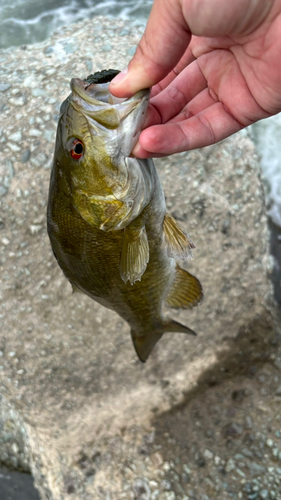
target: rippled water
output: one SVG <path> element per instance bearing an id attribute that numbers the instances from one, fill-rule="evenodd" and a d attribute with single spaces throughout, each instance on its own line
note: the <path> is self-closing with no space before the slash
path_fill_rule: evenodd
<path id="1" fill-rule="evenodd" d="M 12 0 L 8 3 L 7 0 L 0 0 L 0 48 L 32 43 L 43 40 L 49 36 L 54 30 L 60 26 L 72 23 L 99 15 L 118 16 L 124 19 L 132 19 L 138 24 L 142 23 L 145 24 L 152 5 L 152 0 Z"/>
<path id="2" fill-rule="evenodd" d="M 153 0 L 9 0 L 0 0 L 0 48 L 32 43 L 44 40 L 56 29 L 60 26 L 72 23 L 99 15 L 116 16 L 126 19 L 130 19 L 137 24 L 145 24 L 151 8 Z M 258 123 L 252 127 L 254 139 L 261 157 L 261 161 L 264 174 L 270 216 L 277 225 L 281 226 L 281 150 L 280 146 L 281 128 L 281 113 L 275 117 Z"/>

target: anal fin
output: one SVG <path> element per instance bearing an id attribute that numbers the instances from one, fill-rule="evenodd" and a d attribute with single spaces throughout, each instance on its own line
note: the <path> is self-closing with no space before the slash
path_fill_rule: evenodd
<path id="1" fill-rule="evenodd" d="M 202 301 L 203 297 L 203 292 L 202 287 L 198 279 L 192 275 L 187 271 L 177 266 L 176 271 L 176 276 L 168 296 L 166 300 L 167 305 L 174 308 L 190 309 L 198 304 Z"/>
<path id="2" fill-rule="evenodd" d="M 124 236 L 122 249 L 120 263 L 120 272 L 122 280 L 126 283 L 128 280 L 133 285 L 135 281 L 140 280 L 146 269 L 149 258 L 149 248 L 145 226 L 143 226 L 139 229 L 127 227 L 124 232 Z"/>
<path id="3" fill-rule="evenodd" d="M 177 259 L 185 260 L 187 258 L 192 258 L 192 250 L 195 246 L 188 236 L 188 235 L 184 233 L 174 218 L 170 214 L 166 213 L 164 219 L 163 223 L 164 237 L 164 243 L 167 247 L 168 255 Z"/>

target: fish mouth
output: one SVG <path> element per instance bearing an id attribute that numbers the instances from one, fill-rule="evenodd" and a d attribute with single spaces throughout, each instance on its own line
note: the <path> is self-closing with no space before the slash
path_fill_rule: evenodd
<path id="1" fill-rule="evenodd" d="M 113 155 L 113 143 L 116 150 L 114 154 L 122 155 L 128 157 L 131 153 L 138 139 L 146 114 L 150 93 L 150 89 L 142 89 L 130 98 L 117 98 L 110 93 L 109 88 L 110 81 L 100 83 L 96 83 L 93 78 L 88 77 L 84 80 L 77 78 L 73 78 L 70 85 L 72 93 L 69 97 L 68 104 L 76 111 L 83 114 L 87 119 L 89 126 L 98 134 L 110 144 L 110 155 Z M 116 130 L 116 136 L 111 132 Z"/>
<path id="2" fill-rule="evenodd" d="M 109 82 L 103 83 L 90 83 L 86 80 L 82 80 L 78 78 L 72 78 L 70 84 L 73 94 L 78 96 L 84 101 L 91 105 L 98 106 L 96 105 L 113 106 L 119 108 L 123 104 L 127 104 L 134 103 L 134 107 L 139 103 L 140 103 L 144 100 L 149 99 L 150 89 L 143 89 L 138 92 L 133 96 L 129 98 L 118 98 L 112 95 L 109 91 Z"/>

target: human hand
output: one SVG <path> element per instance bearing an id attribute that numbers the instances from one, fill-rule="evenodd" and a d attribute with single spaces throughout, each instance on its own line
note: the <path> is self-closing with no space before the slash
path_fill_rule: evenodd
<path id="1" fill-rule="evenodd" d="M 122 80 L 119 75 L 110 83 L 110 90 L 116 97 L 127 97 L 144 88 L 153 87 L 146 120 L 138 142 L 133 151 L 133 155 L 140 158 L 162 156 L 206 146 L 218 142 L 239 130 L 261 119 L 275 114 L 281 111 L 281 0 L 236 0 L 232 3 L 228 0 L 155 0 L 145 32 Z"/>

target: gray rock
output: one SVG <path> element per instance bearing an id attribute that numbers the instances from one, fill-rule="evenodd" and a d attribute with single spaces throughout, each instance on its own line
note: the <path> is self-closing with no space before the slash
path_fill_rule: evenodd
<path id="1" fill-rule="evenodd" d="M 31 154 L 30 150 L 28 149 L 26 150 L 22 153 L 22 154 L 20 159 L 21 163 L 25 163 L 29 161 Z"/>
<path id="2" fill-rule="evenodd" d="M 11 88 L 11 84 L 0 83 L 0 92 L 4 92 L 10 89 Z"/>
<path id="3" fill-rule="evenodd" d="M 104 44 L 101 48 L 102 51 L 105 52 L 111 52 L 112 50 L 112 46 L 109 44 L 105 45 Z"/>
<path id="4" fill-rule="evenodd" d="M 127 36 L 129 33 L 130 32 L 129 29 L 126 28 L 120 32 L 119 35 L 119 36 L 124 37 L 122 36 Z"/>
<path id="5" fill-rule="evenodd" d="M 32 95 L 35 97 L 41 97 L 45 96 L 47 92 L 46 91 L 45 89 L 41 88 L 33 88 L 32 91 Z"/>
<path id="6" fill-rule="evenodd" d="M 151 492 L 147 481 L 143 479 L 136 479 L 134 482 L 134 491 L 136 500 L 150 500 L 150 496 Z"/>
<path id="7" fill-rule="evenodd" d="M 78 46 L 75 44 L 71 42 L 68 42 L 64 47 L 64 49 L 66 53 L 67 54 L 71 54 L 75 53 L 78 49 Z"/>
<path id="8" fill-rule="evenodd" d="M 252 476 L 257 476 L 266 472 L 266 468 L 264 466 L 257 464 L 259 463 L 253 462 L 249 464 L 250 471 Z"/>
<path id="9" fill-rule="evenodd" d="M 132 48 L 131 46 L 129 50 L 128 48 L 128 52 L 127 52 L 129 56 L 133 56 L 135 54 L 137 46 L 132 46 Z"/>
<path id="10" fill-rule="evenodd" d="M 44 132 L 43 136 L 48 142 L 52 142 L 54 140 L 55 136 L 55 132 L 56 131 L 52 130 L 45 129 Z"/>
<path id="11" fill-rule="evenodd" d="M 9 135 L 9 140 L 16 142 L 20 142 L 22 139 L 22 132 L 19 130 L 15 132 L 14 133 Z"/>
<path id="12" fill-rule="evenodd" d="M 48 47 L 44 50 L 44 52 L 47 56 L 48 55 L 53 53 L 54 52 L 54 48 L 50 46 Z"/>

